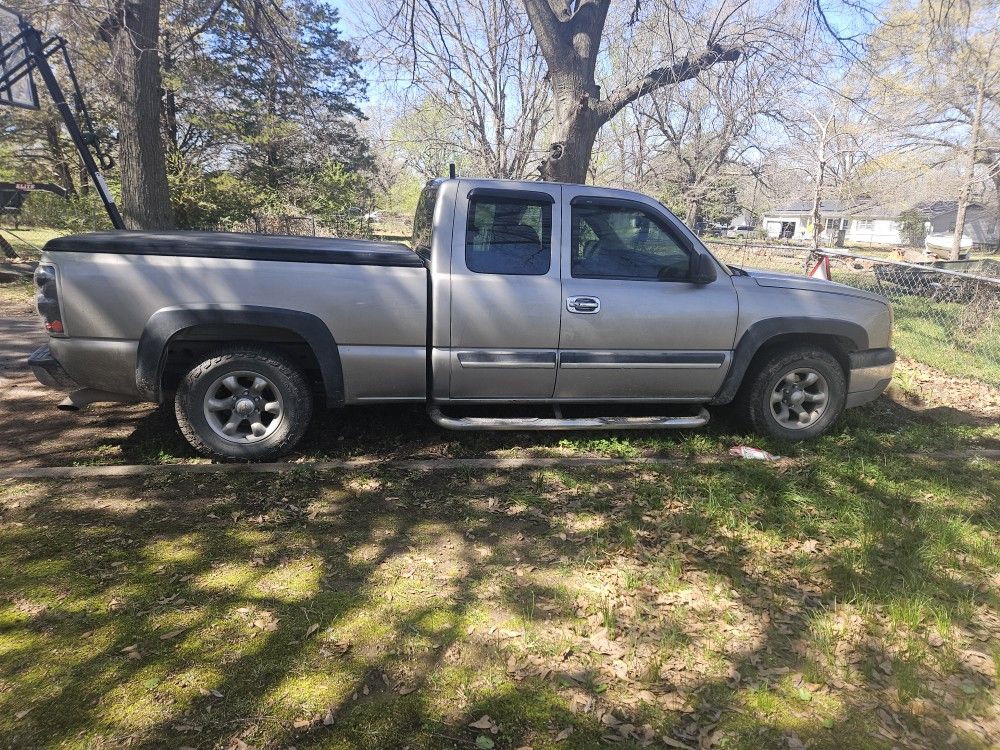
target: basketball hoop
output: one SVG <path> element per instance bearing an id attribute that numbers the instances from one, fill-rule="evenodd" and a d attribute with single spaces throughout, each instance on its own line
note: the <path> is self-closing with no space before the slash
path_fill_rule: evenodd
<path id="1" fill-rule="evenodd" d="M 23 16 L 0 4 L 0 105 L 34 109 L 39 109 L 39 99 L 32 75 L 37 72 L 62 118 L 68 132 L 115 228 L 124 230 L 124 224 L 113 197 L 100 171 L 114 166 L 111 157 L 102 147 L 84 100 L 68 50 L 66 39 L 56 35 L 46 40 Z M 50 57 L 61 58 L 74 98 L 76 112 L 71 108 L 49 61 Z"/>
<path id="2" fill-rule="evenodd" d="M 32 79 L 30 58 L 25 42 L 24 32 L 26 24 L 19 14 L 5 7 L 0 4 L 0 104 L 29 109 L 39 109 L 39 102 L 37 92 Z"/>

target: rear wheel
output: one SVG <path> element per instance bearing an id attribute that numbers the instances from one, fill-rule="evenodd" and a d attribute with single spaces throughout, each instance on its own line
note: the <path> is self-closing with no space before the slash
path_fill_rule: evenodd
<path id="1" fill-rule="evenodd" d="M 293 448 L 304 434 L 312 415 L 312 398 L 309 386 L 301 371 L 285 356 L 265 348 L 239 346 L 220 350 L 193 368 L 181 382 L 175 397 L 175 412 L 178 424 L 185 437 L 197 451 L 205 455 L 230 460 L 264 460 L 276 457 Z"/>
<path id="2" fill-rule="evenodd" d="M 844 409 L 847 386 L 846 376 L 839 362 L 826 350 L 809 347 L 780 350 L 760 363 L 749 373 L 736 402 L 736 407 L 741 420 L 756 433 L 787 441 L 800 441 L 817 437 L 827 431 Z"/>

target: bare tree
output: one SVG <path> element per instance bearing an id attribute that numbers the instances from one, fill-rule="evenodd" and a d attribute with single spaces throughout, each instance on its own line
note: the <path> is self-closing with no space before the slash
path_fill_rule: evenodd
<path id="1" fill-rule="evenodd" d="M 954 260 L 959 259 L 966 226 L 968 208 L 976 187 L 991 179 L 992 172 L 983 177 L 977 176 L 977 165 L 992 163 L 989 154 L 1000 149 L 995 130 L 987 127 L 1000 113 L 997 103 L 1000 90 L 1000 7 L 989 0 L 970 0 L 960 3 L 943 0 L 925 0 L 912 8 L 903 8 L 887 19 L 871 38 L 871 56 L 881 73 L 887 89 L 896 99 L 902 115 L 899 128 L 906 138 L 937 154 L 936 165 L 953 164 L 961 169 L 961 179 L 957 193 L 957 207 L 950 256 Z"/>
<path id="2" fill-rule="evenodd" d="M 774 119 L 782 106 L 781 87 L 792 68 L 775 64 L 774 60 L 759 60 L 751 53 L 734 66 L 708 71 L 696 80 L 676 87 L 665 87 L 629 106 L 651 125 L 645 157 L 649 161 L 662 193 L 664 184 L 675 185 L 682 195 L 686 210 L 686 222 L 692 226 L 697 222 L 703 204 L 723 181 L 732 189 L 735 178 L 749 173 L 749 163 L 759 159 L 764 138 L 765 123 Z"/>
<path id="3" fill-rule="evenodd" d="M 691 79 L 715 65 L 737 60 L 747 47 L 744 41 L 709 29 L 703 48 L 667 49 L 662 62 L 648 69 L 641 77 L 631 81 L 604 97 L 596 79 L 597 66 L 610 8 L 610 0 L 581 0 L 572 3 L 564 0 L 523 0 L 547 66 L 553 94 L 555 119 L 548 152 L 540 167 L 542 179 L 571 182 L 584 182 L 595 140 L 600 129 L 626 106 L 660 88 Z"/>
<path id="4" fill-rule="evenodd" d="M 552 95 L 553 122 L 548 134 L 549 143 L 540 161 L 539 174 L 543 179 L 582 183 L 587 176 L 596 139 L 601 128 L 628 106 L 660 89 L 687 81 L 714 67 L 734 62 L 750 50 L 768 51 L 776 38 L 795 39 L 804 46 L 814 31 L 812 2 L 804 0 L 778 0 L 765 6 L 742 0 L 656 0 L 633 3 L 630 8 L 612 7 L 611 0 L 521 0 L 544 63 Z M 446 71 L 462 67 L 463 44 L 451 49 L 455 19 L 448 9 L 454 1 L 399 0 L 387 12 L 401 30 L 391 36 L 395 51 L 407 50 L 416 72 L 423 57 L 429 52 L 446 62 Z M 605 94 L 598 79 L 607 67 L 620 66 L 627 74 L 615 77 L 619 83 Z M 621 59 L 610 59 L 601 47 L 607 38 L 629 40 Z M 428 44 L 428 40 L 437 38 L 441 43 Z"/>
<path id="5" fill-rule="evenodd" d="M 435 144 L 486 177 L 525 178 L 531 170 L 531 160 L 538 138 L 550 118 L 544 64 L 523 9 L 511 0 L 439 0 L 433 4 L 415 3 L 402 12 L 385 3 L 368 2 L 357 15 L 368 20 L 363 49 L 372 60 L 379 61 L 384 81 L 398 93 L 413 116 L 405 124 L 409 132 L 419 131 L 424 145 Z M 431 132 L 415 119 L 433 114 Z"/>

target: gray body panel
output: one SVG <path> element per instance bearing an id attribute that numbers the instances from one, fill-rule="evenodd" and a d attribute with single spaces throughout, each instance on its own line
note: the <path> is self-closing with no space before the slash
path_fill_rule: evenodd
<path id="1" fill-rule="evenodd" d="M 424 375 L 426 323 L 426 275 L 423 268 L 298 263 L 231 259 L 66 252 L 46 252 L 42 261 L 56 266 L 66 338 L 52 337 L 51 348 L 72 378 L 82 385 L 136 395 L 136 354 L 140 337 L 154 313 L 170 308 L 207 305 L 271 307 L 308 313 L 324 321 L 337 343 L 345 376 L 345 403 L 381 398 L 388 400 L 423 400 L 425 393 Z"/>
<path id="2" fill-rule="evenodd" d="M 169 255 L 171 244 L 158 243 L 156 252 L 117 253 L 67 242 L 47 249 L 41 262 L 55 265 L 65 336 L 50 338 L 51 353 L 79 385 L 132 396 L 152 392 L 135 381 L 144 354 L 138 345 L 157 314 L 173 310 L 280 310 L 317 319 L 329 330 L 342 372 L 342 403 L 421 401 L 428 397 L 444 402 L 728 402 L 756 349 L 771 336 L 793 331 L 807 345 L 811 333 L 832 333 L 845 342 L 845 352 L 889 347 L 891 321 L 887 303 L 876 295 L 832 283 L 775 274 L 736 275 L 712 258 L 717 277 L 709 283 L 573 278 L 569 257 L 570 201 L 577 196 L 605 197 L 643 204 L 697 253 L 711 257 L 694 235 L 656 201 L 636 193 L 575 185 L 476 180 L 442 181 L 434 206 L 431 251 L 425 267 L 414 264 L 395 246 L 342 243 L 311 260 L 281 260 L 281 247 L 298 247 L 287 241 L 259 248 L 257 257 L 210 257 L 201 248 L 211 248 L 211 236 L 201 235 L 182 255 Z M 548 272 L 536 277 L 471 272 L 464 261 L 469 190 L 485 186 L 492 190 L 530 191 L 552 196 L 552 257 Z M 849 369 L 852 404 L 877 396 L 891 372 L 891 363 Z M 600 298 L 600 310 L 570 310 L 568 298 Z M 133 233 L 128 240 L 133 248 L 143 237 Z M 239 256 L 230 238 L 227 253 Z"/>

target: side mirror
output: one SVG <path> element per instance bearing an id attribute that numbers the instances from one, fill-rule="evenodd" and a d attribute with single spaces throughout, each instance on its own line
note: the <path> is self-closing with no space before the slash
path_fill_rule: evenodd
<path id="1" fill-rule="evenodd" d="M 706 254 L 697 253 L 692 258 L 690 279 L 691 283 L 702 285 L 710 283 L 716 280 L 717 276 L 717 269 L 715 264 L 711 257 Z"/>

